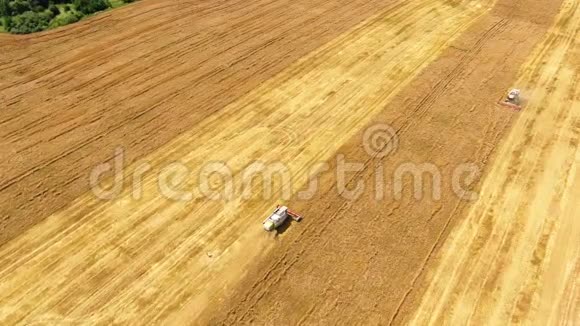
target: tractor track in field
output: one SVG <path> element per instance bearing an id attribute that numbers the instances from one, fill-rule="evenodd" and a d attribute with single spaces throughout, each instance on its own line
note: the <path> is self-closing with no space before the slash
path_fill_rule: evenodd
<path id="1" fill-rule="evenodd" d="M 2 137 L 5 160 L 0 166 L 3 179 L 0 194 L 3 203 L 2 242 L 20 232 L 20 224 L 26 229 L 88 189 L 84 180 L 66 180 L 68 175 L 77 178 L 92 167 L 108 159 L 116 146 L 130 148 L 126 155 L 129 162 L 156 148 L 250 90 L 289 64 L 378 10 L 393 4 L 378 1 L 354 3 L 330 2 L 304 14 L 299 8 L 307 4 L 299 2 L 256 1 L 247 6 L 241 1 L 193 2 L 181 4 L 185 12 L 176 11 L 173 2 L 148 1 L 111 13 L 107 13 L 73 26 L 34 36 L 14 37 L 13 43 L 0 43 L 3 52 L 8 53 L 0 61 L 0 67 L 9 66 L 0 77 L 0 101 L 4 101 Z M 63 42 L 63 32 L 72 35 L 80 30 L 87 34 Z M 229 17 L 232 29 L 216 24 Z M 134 27 L 118 32 L 123 20 Z M 48 192 L 33 190 L 41 180 Z M 222 89 L 222 80 L 231 84 L 230 90 Z M 346 18 L 355 6 L 358 14 Z M 213 42 L 223 42 L 226 47 L 215 47 Z M 16 182 L 19 189 L 33 189 L 25 192 L 15 190 Z M 26 222 L 14 216 L 28 216 Z M 165 33 L 166 37 L 160 39 L 156 33 Z M 137 10 L 143 10 L 143 14 L 133 15 Z M 205 50 L 197 52 L 199 46 L 205 46 Z M 208 26 L 201 30 L 195 26 Z M 167 24 L 168 19 L 177 25 Z M 70 161 L 78 162 L 71 167 Z M 151 24 L 156 24 L 154 33 Z M 188 29 L 196 32 L 187 34 Z"/>
<path id="2" fill-rule="evenodd" d="M 574 56 L 579 50 L 578 38 L 580 27 L 577 22 L 580 13 L 578 1 L 566 1 L 554 27 L 523 69 L 523 74 L 518 83 L 530 93 L 529 103 L 497 157 L 498 163 L 483 185 L 482 198 L 470 211 L 469 219 L 452 235 L 465 249 L 452 256 L 443 254 L 441 271 L 428 280 L 430 284 L 445 284 L 444 287 L 432 285 L 417 313 L 415 321 L 422 324 L 446 322 L 495 323 L 536 321 L 540 324 L 573 324 L 578 322 L 580 308 L 568 289 L 576 287 L 579 256 L 577 248 L 580 227 L 574 217 L 574 198 L 577 194 L 578 184 L 577 168 L 578 158 L 577 145 L 580 134 L 578 123 L 578 71 Z M 481 225 L 475 233 L 468 227 L 468 223 Z M 450 259 L 459 260 L 453 262 L 454 272 L 449 274 Z M 489 211 L 504 211 L 500 216 L 489 215 Z M 458 247 L 457 243 L 450 241 L 447 245 Z M 500 310 L 493 304 L 501 301 Z M 566 268 L 562 261 L 567 262 L 572 268 Z M 446 247 L 445 252 L 458 251 Z M 563 290 L 562 298 L 555 294 Z M 541 285 L 549 280 L 552 285 Z M 448 311 L 463 312 L 453 314 Z"/>
<path id="3" fill-rule="evenodd" d="M 117 204 L 97 201 L 90 193 L 75 200 L 66 210 L 58 212 L 22 236 L 7 244 L 0 255 L 5 267 L 2 271 L 4 302 L 31 302 L 46 298 L 25 315 L 16 312 L 4 314 L 4 321 L 25 322 L 56 310 L 66 315 L 80 317 L 91 311 L 106 319 L 129 320 L 131 311 L 141 310 L 141 316 L 150 320 L 164 320 L 183 317 L 175 311 L 176 301 L 189 307 L 198 306 L 204 295 L 230 281 L 210 279 L 210 275 L 221 269 L 226 276 L 225 267 L 195 261 L 203 252 L 204 243 L 212 243 L 220 251 L 233 251 L 245 235 L 240 232 L 254 224 L 252 219 L 224 217 L 224 213 L 235 209 L 229 205 L 222 207 L 216 203 L 182 204 L 164 200 L 150 200 L 143 203 L 121 201 Z M 335 147 L 372 115 L 372 110 L 379 110 L 395 91 L 402 87 L 444 49 L 448 41 L 479 16 L 479 11 L 466 7 L 440 7 L 439 1 L 398 4 L 291 66 L 285 72 L 270 80 L 232 105 L 214 113 L 197 125 L 197 129 L 185 133 L 165 146 L 158 154 L 148 158 L 155 167 L 179 157 L 193 167 L 198 166 L 207 155 L 230 160 L 241 142 L 246 144 L 246 150 L 238 153 L 236 161 L 251 159 L 280 159 L 275 153 L 282 151 L 294 156 L 293 160 L 285 159 L 297 175 L 302 175 L 315 160 L 330 156 L 334 147 L 329 147 L 325 137 L 335 137 Z M 275 128 L 283 125 L 292 128 L 301 128 L 302 139 L 291 137 L 268 151 L 259 143 L 250 146 L 243 133 L 261 132 L 253 127 L 255 111 L 259 111 L 265 124 Z M 396 68 L 400 77 L 383 84 L 375 82 L 374 64 L 387 70 Z M 24 284 L 11 277 L 35 279 L 41 274 L 50 279 L 50 289 L 42 286 L 23 289 Z M 238 210 L 246 216 L 262 215 L 270 203 L 246 204 Z M 67 152 L 56 155 L 53 161 L 80 152 L 80 146 L 89 146 L 90 137 L 85 142 L 69 145 Z M 314 140 L 309 151 L 319 152 L 315 157 L 306 155 L 301 144 L 304 137 Z M 148 178 L 144 184 L 147 196 L 155 196 L 155 179 Z M 111 126 L 119 128 L 132 117 L 125 113 Z M 101 79 L 85 78 L 84 84 L 98 87 Z M 271 94 L 296 94 L 290 103 L 286 97 L 277 98 Z M 226 139 L 225 147 L 205 148 L 202 144 L 219 144 Z M 400 65 L 395 59 L 397 55 L 404 56 L 409 65 Z M 65 82 L 57 86 L 67 92 L 76 91 Z M 367 47 L 370 36 L 376 38 L 363 56 L 358 52 Z M 257 242 L 256 254 L 265 249 L 263 239 Z M 71 269 L 83 271 L 67 278 L 62 277 Z M 422 26 L 433 26 L 438 23 L 438 27 L 426 34 Z M 412 35 L 425 44 L 421 53 Z M 378 35 L 391 35 L 390 42 L 382 42 Z M 41 170 L 43 164 L 36 161 L 36 166 L 29 175 Z M 97 140 L 114 135 L 101 133 L 93 136 Z M 110 111 L 115 102 L 107 101 L 102 106 Z M 133 212 L 120 219 L 116 219 L 118 212 Z M 90 102 L 81 100 L 68 105 L 80 104 L 83 108 Z M 134 113 L 136 118 L 148 111 L 141 108 Z M 53 142 L 68 140 L 68 136 L 53 138 Z M 230 254 L 220 260 L 226 262 L 236 257 Z M 73 304 L 78 297 L 84 297 L 83 304 Z M 334 70 L 345 69 L 345 75 L 336 75 Z M 22 209 L 28 208 L 11 202 L 11 207 Z M 182 279 L 188 274 L 197 274 L 196 278 Z M 152 291 L 145 293 L 141 292 L 145 284 Z M 69 127 L 82 133 L 71 121 Z M 8 181 L 9 186 L 23 183 L 21 178 L 18 183 Z M 140 302 L 150 302 L 146 310 Z M 341 139 L 328 133 L 332 129 Z M 196 284 L 205 284 L 205 288 L 196 288 Z M 54 73 L 59 79 L 68 76 Z M 52 292 L 50 298 L 44 296 L 47 291 Z M 101 151 L 108 159 L 112 154 Z M 92 257 L 82 263 L 81 257 Z M 336 56 L 337 51 L 345 52 L 342 56 Z M 341 7 L 341 16 L 348 10 Z M 409 12 L 421 18 L 417 21 Z M 99 64 L 99 59 L 87 63 Z M 310 115 L 312 120 L 302 120 Z M 122 207 L 128 204 L 135 208 Z"/>
<path id="4" fill-rule="evenodd" d="M 245 298 L 237 304 L 235 310 L 240 309 L 239 307 L 244 307 L 246 313 L 242 314 L 236 322 L 242 321 L 248 312 L 260 301 L 270 288 L 279 282 L 281 278 L 287 276 L 287 272 L 306 251 L 314 249 L 312 246 L 316 245 L 316 241 L 312 241 L 313 237 L 318 238 L 340 214 L 346 210 L 352 203 L 345 201 L 338 209 L 331 214 L 321 226 L 317 226 L 317 231 L 309 231 L 312 229 L 306 229 L 297 236 L 297 239 L 306 239 L 310 247 L 301 248 L 299 252 L 289 257 L 285 253 L 273 266 L 268 268 L 268 272 L 251 286 L 252 290 L 256 289 L 259 293 L 255 299 L 250 303 L 247 302 L 248 298 Z M 461 58 L 458 64 L 447 76 L 435 85 L 433 91 L 424 96 L 412 112 L 403 115 L 394 121 L 402 119 L 401 126 L 397 128 L 396 133 L 397 137 L 404 137 L 404 135 L 413 121 L 426 113 L 430 105 L 442 95 L 447 87 L 464 69 L 469 59 L 480 50 L 485 41 L 489 39 L 506 28 L 508 20 L 502 19 L 490 27 L 481 37 Z M 361 177 L 362 172 L 357 172 L 346 184 L 350 185 Z M 365 162 L 363 171 L 368 170 L 370 163 L 376 159 L 376 157 L 370 157 Z M 307 319 L 311 315 L 313 308 L 301 318 L 301 322 Z M 441 239 L 440 235 L 433 248 L 432 253 Z M 429 254 L 424 264 L 426 264 L 432 254 Z M 397 317 L 398 307 L 397 312 L 393 315 L 393 319 Z M 292 248 L 299 243 L 293 242 Z M 453 213 L 448 220 L 452 221 Z M 282 267 L 281 271 L 277 270 Z M 313 235 L 308 233 L 316 233 Z"/>
<path id="5" fill-rule="evenodd" d="M 251 270 L 248 284 L 239 287 L 249 289 L 226 304 L 233 308 L 223 317 L 226 323 L 254 322 L 263 323 L 303 323 L 322 322 L 398 324 L 408 319 L 429 283 L 425 284 L 426 272 L 437 260 L 445 238 L 469 206 L 457 199 L 428 204 L 412 202 L 415 206 L 424 206 L 428 211 L 417 210 L 398 202 L 371 210 L 372 200 L 368 199 L 353 203 L 340 204 L 335 210 L 332 203 L 340 203 L 332 188 L 312 201 L 324 203 L 308 207 L 298 201 L 292 205 L 308 214 L 319 214 L 329 209 L 332 213 L 315 216 L 318 222 L 314 225 L 306 223 L 305 230 L 289 237 L 276 251 L 278 256 L 270 265 L 268 260 Z M 551 23 L 549 19 L 542 24 L 534 25 L 512 20 L 498 12 L 492 12 L 490 17 L 482 19 L 450 48 L 452 62 L 460 62 L 429 89 L 429 93 L 414 105 L 407 100 L 395 100 L 388 106 L 393 109 L 400 103 L 406 103 L 409 112 L 401 111 L 397 118 L 393 112 L 386 113 L 378 120 L 394 122 L 400 138 L 412 137 L 405 128 L 398 128 L 401 117 L 411 117 L 416 129 L 408 131 L 417 134 L 417 123 L 428 116 L 435 116 L 445 111 L 440 108 L 447 98 L 458 97 L 459 108 L 447 107 L 448 112 L 467 110 L 475 115 L 472 121 L 463 121 L 469 125 L 487 115 L 487 126 L 483 128 L 482 139 L 473 141 L 474 151 L 455 155 L 456 160 L 461 161 L 471 157 L 472 161 L 485 166 L 494 155 L 494 147 L 510 125 L 512 114 L 496 107 L 493 101 L 501 96 L 501 91 L 511 87 L 510 80 L 515 80 L 519 67 Z M 435 228 L 438 233 L 426 232 L 433 241 L 424 245 L 412 244 L 414 259 L 403 259 L 401 266 L 393 267 L 393 261 L 381 265 L 380 256 L 366 243 L 345 245 L 341 240 L 358 232 L 348 220 L 362 221 L 357 212 L 364 212 L 364 216 L 376 216 L 365 225 L 388 224 L 391 228 L 379 228 L 384 232 L 405 234 L 404 230 L 410 228 L 420 233 L 413 238 L 419 238 L 430 228 Z M 383 244 L 396 243 L 393 252 L 383 247 L 381 254 L 387 257 L 397 257 L 397 250 L 406 246 L 399 241 L 405 236 L 390 236 L 381 241 L 379 233 L 360 229 L 361 234 L 377 238 L 374 242 Z M 408 214 L 424 216 L 431 226 L 419 226 L 395 227 L 391 226 Z M 530 28 L 534 30 L 535 39 L 528 44 L 515 47 L 506 46 L 498 50 L 494 45 L 506 39 L 513 40 L 528 34 Z M 355 261 L 365 261 L 366 271 L 376 269 L 374 278 L 366 279 L 364 269 L 357 272 Z M 488 87 L 474 98 L 466 90 L 481 83 Z M 374 287 L 359 285 L 362 281 L 381 282 L 381 275 L 389 275 L 390 280 Z M 442 136 L 450 143 L 462 143 L 452 129 Z M 419 87 L 422 79 L 431 80 L 430 71 L 442 74 L 436 62 L 427 74 L 417 78 Z M 404 96 L 411 96 L 423 89 L 412 84 Z M 329 232 L 330 224 L 336 229 L 340 222 L 350 227 L 341 231 Z M 482 60 L 486 61 L 487 69 L 477 75 L 474 68 L 481 65 Z M 340 280 L 336 276 L 343 268 L 353 273 Z M 352 303 L 368 303 L 365 310 L 357 310 Z M 437 152 L 426 152 L 423 157 L 437 160 Z M 554 15 L 556 6 L 551 8 L 551 12 L 544 7 L 535 10 Z M 339 152 L 346 152 L 359 141 L 360 137 L 355 137 L 354 144 L 342 148 Z M 435 141 L 433 149 L 446 153 Z M 409 285 L 403 287 L 392 286 L 398 282 Z M 495 82 L 500 92 L 489 86 Z M 471 109 L 465 103 L 470 101 L 475 104 Z M 353 157 L 361 157 L 355 149 Z M 310 231 L 310 227 L 326 231 Z M 506 63 L 505 58 L 517 59 Z M 412 264 L 407 272 L 405 264 Z M 357 285 L 364 289 L 353 290 Z M 410 147 L 414 154 L 417 147 Z M 416 114 L 420 107 L 423 113 Z M 366 173 L 370 170 L 367 163 Z"/>

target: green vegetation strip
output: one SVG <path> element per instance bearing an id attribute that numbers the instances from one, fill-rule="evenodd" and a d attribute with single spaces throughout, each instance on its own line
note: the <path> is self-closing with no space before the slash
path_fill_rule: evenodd
<path id="1" fill-rule="evenodd" d="M 23 34 L 36 32 L 61 26 L 73 23 L 78 21 L 82 18 L 97 12 L 122 6 L 123 4 L 132 2 L 136 0 L 0 0 L 0 32 L 4 31 L 17 34 Z"/>

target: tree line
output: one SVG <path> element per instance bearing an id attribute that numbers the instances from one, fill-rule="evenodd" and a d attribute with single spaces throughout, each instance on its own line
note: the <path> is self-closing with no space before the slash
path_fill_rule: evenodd
<path id="1" fill-rule="evenodd" d="M 116 6 L 123 3 L 133 2 L 135 0 L 28 0 L 0 0 L 0 21 L 5 31 L 17 34 L 23 34 L 36 32 L 76 22 L 86 16 L 112 7 L 111 1 L 115 1 Z"/>

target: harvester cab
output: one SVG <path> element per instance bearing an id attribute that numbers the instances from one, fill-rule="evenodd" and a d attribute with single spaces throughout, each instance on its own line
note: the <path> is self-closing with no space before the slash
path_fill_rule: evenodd
<path id="1" fill-rule="evenodd" d="M 278 205 L 274 212 L 266 219 L 263 222 L 264 230 L 269 232 L 273 231 L 283 224 L 289 217 L 298 222 L 302 221 L 302 216 L 290 210 L 285 206 Z"/>
<path id="2" fill-rule="evenodd" d="M 499 104 L 513 109 L 516 110 L 521 110 L 521 101 L 520 97 L 521 91 L 518 89 L 511 89 L 508 93 L 504 100 L 499 102 Z"/>

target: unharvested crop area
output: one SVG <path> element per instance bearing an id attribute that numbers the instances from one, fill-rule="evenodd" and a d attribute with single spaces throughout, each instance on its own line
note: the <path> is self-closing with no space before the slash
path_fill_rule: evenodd
<path id="1" fill-rule="evenodd" d="M 0 320 L 5 324 L 44 322 L 121 323 L 410 324 L 502 324 L 507 323 L 576 324 L 580 313 L 580 249 L 579 188 L 580 88 L 577 84 L 580 64 L 580 8 L 578 0 L 541 1 L 419 0 L 402 1 L 202 0 L 146 0 L 63 28 L 28 36 L 0 35 L 0 151 Z M 175 187 L 192 190 L 209 162 L 224 162 L 233 176 L 233 188 L 241 188 L 240 177 L 253 162 L 283 163 L 291 183 L 275 178 L 272 196 L 265 196 L 254 182 L 252 198 L 223 201 L 195 195 L 187 200 L 170 199 L 159 190 L 159 172 L 176 161 L 187 168 L 187 178 Z M 404 179 L 402 197 L 392 196 L 393 185 L 387 182 L 382 200 L 376 197 L 377 172 L 386 180 L 403 165 L 424 163 L 436 166 L 442 179 L 439 196 L 413 197 L 413 180 Z M 90 188 L 90 172 L 104 163 L 117 164 L 119 150 L 123 159 L 122 190 L 111 200 L 98 199 Z M 283 202 L 306 217 L 276 237 L 261 230 L 261 223 L 289 188 L 290 198 Z M 372 155 L 362 143 L 369 127 L 386 124 L 395 131 L 396 145 L 388 155 Z M 467 162 L 482 172 L 469 186 L 479 194 L 474 201 L 461 199 L 450 182 L 458 166 Z M 345 187 L 368 186 L 356 199 L 346 200 L 337 173 L 337 156 L 364 167 L 349 176 Z M 513 111 L 496 104 L 510 87 L 520 87 L 526 100 L 523 111 Z M 317 192 L 307 200 L 298 197 L 314 168 L 323 161 L 329 168 L 320 172 Z M 135 196 L 135 174 L 147 165 Z M 226 184 L 211 181 L 214 188 L 222 191 Z"/>

